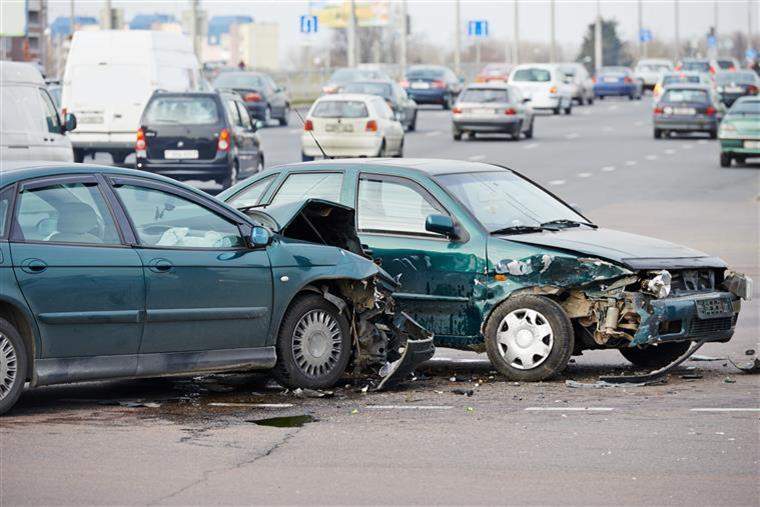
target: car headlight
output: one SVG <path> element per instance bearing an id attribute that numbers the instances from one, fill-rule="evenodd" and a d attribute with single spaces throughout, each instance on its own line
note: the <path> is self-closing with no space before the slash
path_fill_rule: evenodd
<path id="1" fill-rule="evenodd" d="M 737 130 L 735 126 L 731 124 L 721 124 L 719 130 L 719 137 L 729 137 L 737 135 Z"/>

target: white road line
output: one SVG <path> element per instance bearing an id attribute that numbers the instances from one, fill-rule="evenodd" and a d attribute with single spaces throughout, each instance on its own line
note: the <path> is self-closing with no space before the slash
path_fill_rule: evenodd
<path id="1" fill-rule="evenodd" d="M 536 148 L 541 144 L 539 143 L 531 143 L 523 146 L 523 149 L 532 149 Z"/>
<path id="2" fill-rule="evenodd" d="M 644 157 L 646 158 L 644 159 L 651 161 L 656 160 L 658 158 L 657 155 L 648 155 Z"/>
<path id="3" fill-rule="evenodd" d="M 633 166 L 637 164 L 637 162 L 632 160 L 628 160 L 624 162 L 624 165 L 629 166 Z"/>
<path id="4" fill-rule="evenodd" d="M 592 176 L 592 173 L 586 172 L 581 172 L 583 173 L 578 173 L 576 176 L 580 178 L 588 178 Z"/>
<path id="5" fill-rule="evenodd" d="M 434 137 L 439 135 L 442 133 L 439 131 L 432 131 L 425 133 L 425 136 L 428 137 Z"/>
<path id="6" fill-rule="evenodd" d="M 635 123 L 634 121 L 634 126 L 635 126 L 639 127 L 643 125 L 643 122 L 641 121 L 636 121 Z"/>
<path id="7" fill-rule="evenodd" d="M 448 410 L 453 408 L 453 406 L 435 405 L 369 405 L 364 408 L 370 409 L 381 410 Z"/>
<path id="8" fill-rule="evenodd" d="M 680 147 L 682 147 L 682 149 L 692 149 L 693 147 L 693 145 L 686 143 L 688 144 L 684 144 Z"/>
<path id="9" fill-rule="evenodd" d="M 664 152 L 665 154 L 672 155 L 676 153 L 676 150 L 674 149 L 668 149 L 664 150 Z"/>
<path id="10" fill-rule="evenodd" d="M 590 110 L 586 109 L 585 109 L 581 111 L 580 110 L 580 114 L 585 115 L 590 115 L 592 114 Z"/>
<path id="11" fill-rule="evenodd" d="M 475 155 L 468 157 L 468 160 L 473 161 L 478 161 L 483 160 L 487 158 L 486 155 Z"/>
<path id="12" fill-rule="evenodd" d="M 546 183 L 549 185 L 556 186 L 562 185 L 566 183 L 566 180 L 552 180 Z"/>
<path id="13" fill-rule="evenodd" d="M 614 166 L 605 166 L 601 168 L 601 171 L 606 172 L 612 172 L 616 170 L 616 167 Z"/>
<path id="14" fill-rule="evenodd" d="M 613 127 L 609 126 L 604 126 L 602 130 L 605 132 L 613 132 L 615 129 Z"/>
<path id="15" fill-rule="evenodd" d="M 704 139 L 701 139 L 697 141 L 697 145 L 698 144 L 702 145 L 707 144 L 708 141 Z"/>
<path id="16" fill-rule="evenodd" d="M 614 111 L 618 109 L 618 106 L 616 105 L 610 105 L 612 106 L 608 106 L 608 110 L 610 111 Z"/>
<path id="17" fill-rule="evenodd" d="M 730 407 L 725 408 L 693 408 L 689 411 L 696 412 L 760 412 L 760 408 L 750 408 Z"/>
<path id="18" fill-rule="evenodd" d="M 580 135 L 577 133 L 568 133 L 570 134 L 566 134 L 565 137 L 567 139 L 574 139 L 579 137 Z"/>
<path id="19" fill-rule="evenodd" d="M 263 408 L 289 408 L 293 407 L 293 404 L 287 403 L 252 403 L 238 402 L 240 403 L 232 402 L 217 402 L 213 403 L 209 403 L 208 406 L 223 407 L 240 407 Z"/>
<path id="20" fill-rule="evenodd" d="M 528 407 L 523 410 L 528 411 L 552 411 L 557 412 L 574 411 L 578 412 L 589 411 L 607 412 L 615 410 L 614 408 L 606 407 Z"/>

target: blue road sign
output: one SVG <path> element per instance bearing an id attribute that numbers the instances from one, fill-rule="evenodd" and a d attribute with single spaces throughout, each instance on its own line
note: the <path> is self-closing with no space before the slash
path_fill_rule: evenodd
<path id="1" fill-rule="evenodd" d="M 639 38 L 641 42 L 649 42 L 653 40 L 653 36 L 651 30 L 647 29 L 641 29 L 639 34 Z"/>
<path id="2" fill-rule="evenodd" d="M 468 36 L 475 37 L 487 37 L 489 34 L 489 30 L 488 21 L 484 20 L 473 20 L 468 22 Z"/>
<path id="3" fill-rule="evenodd" d="M 754 60 L 758 55 L 758 54 L 757 50 L 753 48 L 748 48 L 745 53 L 745 57 L 750 60 Z"/>
<path id="4" fill-rule="evenodd" d="M 317 16 L 311 15 L 301 15 L 300 18 L 300 32 L 308 34 L 309 33 L 317 33 L 318 29 L 318 20 Z"/>
<path id="5" fill-rule="evenodd" d="M 716 48 L 717 46 L 717 37 L 714 35 L 708 35 L 707 38 L 707 46 L 710 48 Z"/>

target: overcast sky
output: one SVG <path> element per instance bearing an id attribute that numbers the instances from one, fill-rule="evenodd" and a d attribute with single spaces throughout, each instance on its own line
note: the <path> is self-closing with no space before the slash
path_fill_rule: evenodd
<path id="1" fill-rule="evenodd" d="M 717 6 L 719 32 L 748 31 L 748 5 L 752 4 L 752 30 L 757 34 L 760 23 L 760 6 L 758 0 L 679 0 L 681 40 L 686 40 L 704 37 L 708 29 L 715 21 L 715 6 Z M 211 16 L 237 14 L 253 16 L 256 21 L 277 22 L 280 26 L 280 53 L 283 58 L 291 47 L 303 44 L 304 36 L 299 33 L 299 16 L 308 12 L 309 1 L 272 0 L 202 0 L 201 5 Z M 455 28 L 455 2 L 443 0 L 408 0 L 407 7 L 411 20 L 413 34 L 422 33 L 432 42 L 447 47 L 451 47 Z M 596 0 L 555 0 L 556 38 L 559 44 L 575 47 L 579 46 L 587 26 L 595 18 Z M 491 36 L 504 40 L 511 35 L 513 23 L 513 0 L 461 0 L 462 33 L 465 38 L 467 20 L 488 19 Z M 549 19 L 550 0 L 519 0 L 520 37 L 525 40 L 548 42 L 550 36 Z M 643 26 L 652 30 L 654 37 L 667 41 L 674 39 L 675 13 L 674 0 L 643 0 Z M 637 31 L 638 5 L 637 0 L 601 0 L 601 10 L 603 18 L 614 18 L 620 23 L 621 37 L 634 41 Z M 127 22 L 136 14 L 166 13 L 181 16 L 182 11 L 189 9 L 190 2 L 186 0 L 143 1 L 139 0 L 124 1 L 112 0 L 112 6 L 124 8 Z M 78 15 L 98 15 L 105 2 L 101 0 L 75 0 L 75 10 Z M 69 13 L 69 0 L 50 0 L 49 21 Z M 328 30 L 323 30 L 323 38 Z"/>

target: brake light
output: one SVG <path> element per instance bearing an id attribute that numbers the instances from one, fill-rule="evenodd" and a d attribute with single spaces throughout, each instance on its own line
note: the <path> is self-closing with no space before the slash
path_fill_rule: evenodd
<path id="1" fill-rule="evenodd" d="M 378 128 L 377 122 L 374 120 L 368 120 L 366 124 L 365 131 L 370 132 L 377 132 Z"/>
<path id="2" fill-rule="evenodd" d="M 557 86 L 553 86 L 549 89 L 549 93 L 552 94 L 556 94 L 558 90 Z"/>
<path id="3" fill-rule="evenodd" d="M 409 86 L 409 81 L 405 79 L 399 82 L 399 85 L 404 88 L 408 88 Z"/>
<path id="4" fill-rule="evenodd" d="M 664 108 L 659 106 L 656 106 L 654 110 L 655 115 L 659 115 L 664 113 Z"/>
<path id="5" fill-rule="evenodd" d="M 505 109 L 504 112 L 505 115 L 513 115 L 517 114 L 517 113 L 515 109 L 510 107 L 510 108 Z"/>
<path id="6" fill-rule="evenodd" d="M 243 98 L 245 102 L 258 102 L 262 100 L 262 96 L 258 93 L 246 93 Z"/>
<path id="7" fill-rule="evenodd" d="M 624 79 L 624 83 L 626 84 L 630 84 L 634 81 L 631 78 L 626 76 Z"/>
<path id="8" fill-rule="evenodd" d="M 228 151 L 230 147 L 230 134 L 228 128 L 223 128 L 219 134 L 218 143 L 217 147 L 218 151 Z"/>
<path id="9" fill-rule="evenodd" d="M 755 85 L 748 85 L 747 90 L 748 93 L 752 95 L 756 95 L 758 92 L 758 87 Z"/>
<path id="10" fill-rule="evenodd" d="M 304 131 L 312 131 L 314 130 L 313 123 L 311 119 L 306 119 L 304 123 Z"/>
<path id="11" fill-rule="evenodd" d="M 675 68 L 675 70 L 680 70 L 678 71 L 682 70 L 683 66 L 680 62 Z"/>
<path id="12" fill-rule="evenodd" d="M 462 108 L 458 106 L 456 106 L 452 108 L 452 113 L 457 114 L 458 114 L 462 113 Z"/>
<path id="13" fill-rule="evenodd" d="M 715 74 L 716 70 L 714 66 L 710 64 L 709 71 L 711 74 Z"/>
<path id="14" fill-rule="evenodd" d="M 708 106 L 705 112 L 707 116 L 713 116 L 717 113 L 717 109 L 716 108 L 712 106 Z"/>
<path id="15" fill-rule="evenodd" d="M 142 128 L 139 128 L 137 132 L 137 139 L 135 144 L 135 148 L 136 152 L 143 152 L 143 157 L 145 156 L 144 152 L 146 151 L 147 145 L 145 138 L 144 132 Z M 137 156 L 140 157 L 140 153 L 137 153 Z"/>
<path id="16" fill-rule="evenodd" d="M 592 82 L 595 84 L 597 81 L 597 77 L 595 76 L 592 77 Z"/>
<path id="17" fill-rule="evenodd" d="M 434 88 L 441 89 L 446 87 L 446 83 L 444 81 L 438 80 L 436 80 L 432 82 L 432 87 Z"/>

